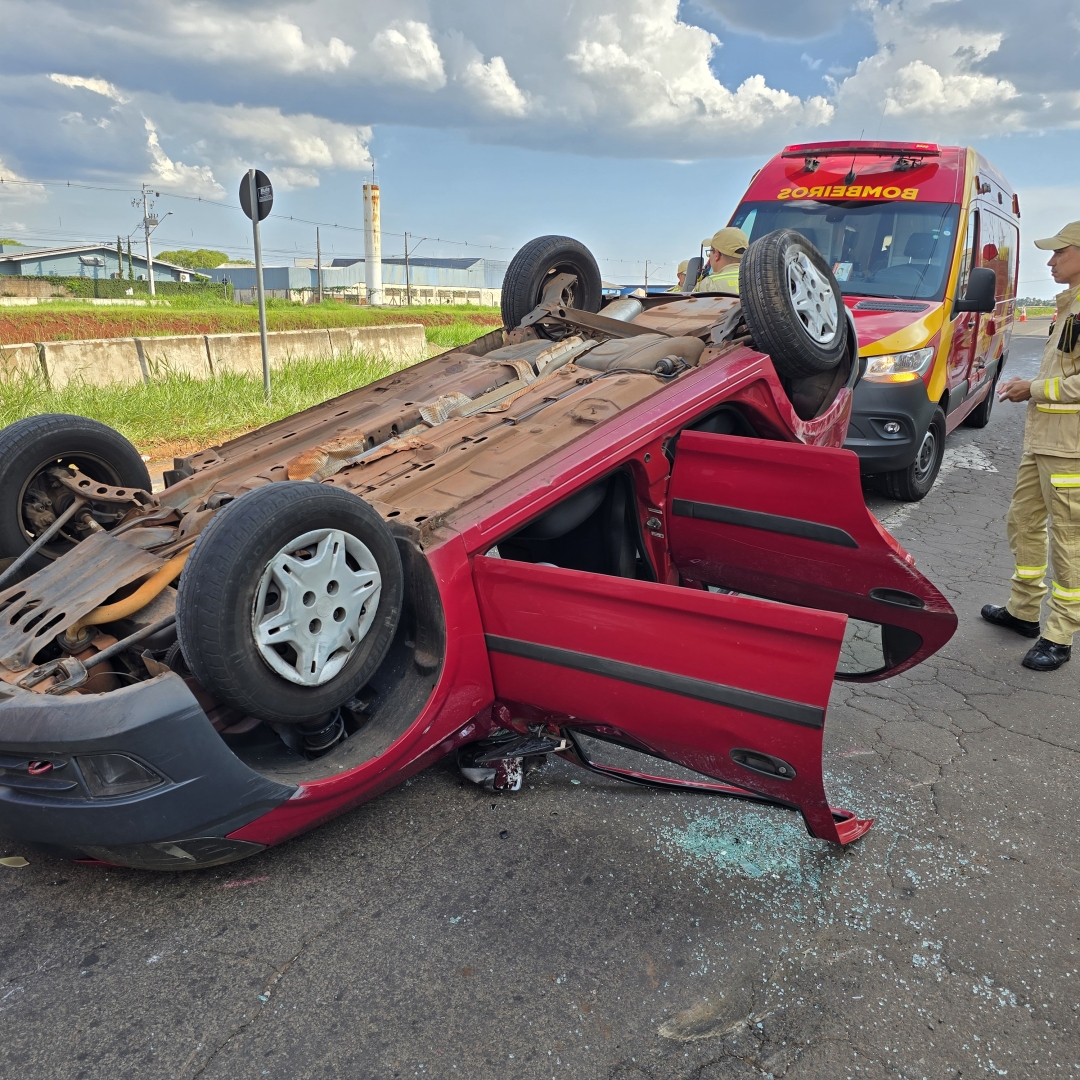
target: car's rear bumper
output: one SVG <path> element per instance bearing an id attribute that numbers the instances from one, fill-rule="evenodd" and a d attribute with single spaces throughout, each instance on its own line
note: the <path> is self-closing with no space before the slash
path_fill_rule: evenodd
<path id="1" fill-rule="evenodd" d="M 108 694 L 52 696 L 8 690 L 0 699 L 0 835 L 52 849 L 68 857 L 87 858 L 151 869 L 182 869 L 225 863 L 260 850 L 260 845 L 226 839 L 226 835 L 287 800 L 296 789 L 267 779 L 246 766 L 225 744 L 181 679 L 170 673 Z M 103 798 L 91 795 L 78 757 L 109 753 L 126 755 L 159 774 L 162 782 L 140 793 Z"/>
<path id="2" fill-rule="evenodd" d="M 855 387 L 852 410 L 845 447 L 858 455 L 863 474 L 877 474 L 906 468 L 914 460 L 937 405 L 928 398 L 925 385 L 920 378 L 907 383 L 892 384 L 877 383 L 863 379 Z M 900 424 L 900 431 L 894 434 L 887 433 L 884 426 L 891 421 Z"/>

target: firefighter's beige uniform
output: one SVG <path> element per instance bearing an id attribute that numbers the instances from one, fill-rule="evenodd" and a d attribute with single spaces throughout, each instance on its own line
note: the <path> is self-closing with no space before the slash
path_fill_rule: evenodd
<path id="1" fill-rule="evenodd" d="M 677 275 L 685 275 L 687 271 L 689 260 L 684 260 L 679 263 L 677 270 Z M 678 282 L 667 291 L 671 293 L 682 293 L 685 284 Z"/>
<path id="2" fill-rule="evenodd" d="M 1038 376 L 1031 382 L 1023 451 L 1007 522 L 1008 540 L 1016 565 L 1007 610 L 1018 619 L 1038 623 L 1042 601 L 1047 592 L 1046 575 L 1050 574 L 1049 616 L 1041 637 L 1061 645 L 1071 645 L 1074 633 L 1080 628 L 1080 289 L 1070 288 L 1058 294 L 1056 328 L 1044 351 Z"/>

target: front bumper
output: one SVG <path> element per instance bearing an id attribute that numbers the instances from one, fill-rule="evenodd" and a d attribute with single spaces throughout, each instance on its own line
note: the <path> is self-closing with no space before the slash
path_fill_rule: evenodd
<path id="1" fill-rule="evenodd" d="M 54 697 L 4 688 L 0 701 L 0 835 L 51 849 L 61 855 L 152 869 L 186 869 L 229 862 L 260 850 L 260 845 L 226 839 L 227 835 L 287 800 L 296 789 L 269 780 L 247 767 L 222 740 L 181 678 L 170 673 L 106 694 Z M 77 758 L 94 754 L 121 753 L 159 773 L 161 782 L 143 792 L 106 798 L 92 796 Z"/>
<path id="2" fill-rule="evenodd" d="M 907 468 L 914 460 L 935 411 L 936 403 L 929 399 L 924 382 L 920 379 L 905 383 L 878 383 L 862 379 L 855 388 L 848 434 L 844 446 L 858 455 L 863 474 L 875 474 Z M 891 421 L 900 423 L 900 431 L 894 435 L 885 432 L 885 424 Z"/>

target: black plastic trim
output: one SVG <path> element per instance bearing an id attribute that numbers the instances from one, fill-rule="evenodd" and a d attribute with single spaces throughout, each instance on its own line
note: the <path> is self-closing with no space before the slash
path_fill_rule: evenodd
<path id="1" fill-rule="evenodd" d="M 848 548 L 857 548 L 858 544 L 850 534 L 840 528 L 806 520 L 727 506 L 675 498 L 672 503 L 672 515 L 748 527 L 783 534 Z"/>
<path id="2" fill-rule="evenodd" d="M 488 634 L 485 639 L 489 650 L 580 671 L 755 714 L 820 730 L 824 726 L 825 712 L 822 708 L 660 670 L 547 645 Z"/>

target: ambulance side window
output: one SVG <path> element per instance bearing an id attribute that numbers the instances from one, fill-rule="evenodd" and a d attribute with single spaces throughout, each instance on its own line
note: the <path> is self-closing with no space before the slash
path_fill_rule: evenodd
<path id="1" fill-rule="evenodd" d="M 993 269 L 996 279 L 995 296 L 999 303 L 1015 296 L 1017 229 L 1012 223 L 991 212 L 985 212 L 981 214 L 980 248 L 978 265 Z"/>
<path id="2" fill-rule="evenodd" d="M 979 230 L 979 211 L 973 207 L 969 209 L 966 233 L 962 250 L 960 254 L 960 263 L 957 281 L 956 296 L 961 297 L 965 296 L 971 267 L 978 265 L 976 246 L 978 242 Z M 954 309 L 950 318 L 956 319 L 958 312 Z"/>

